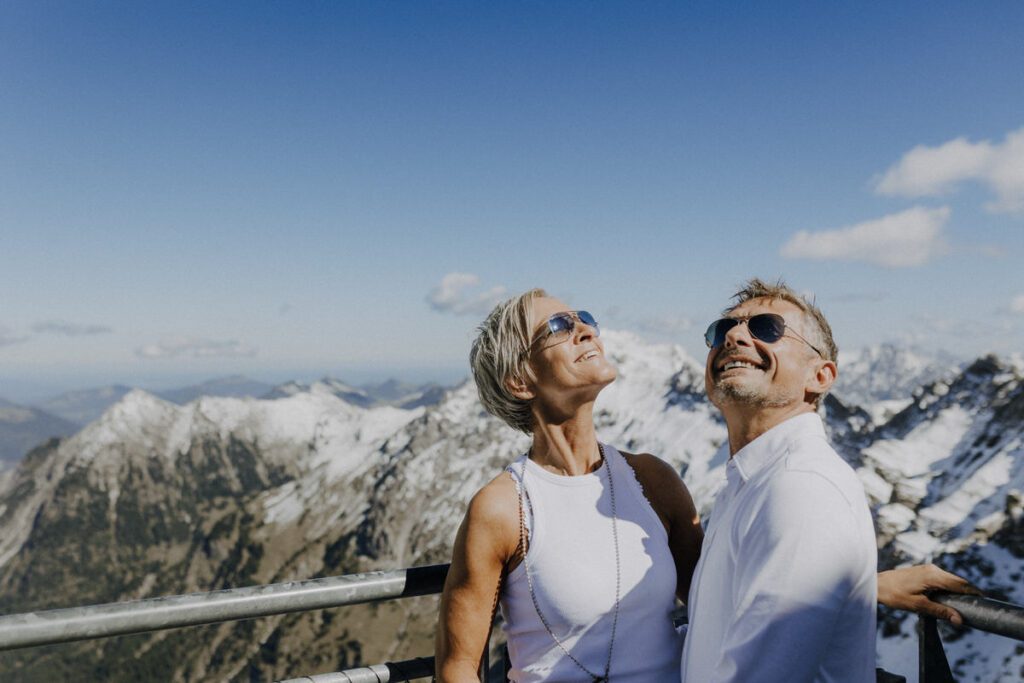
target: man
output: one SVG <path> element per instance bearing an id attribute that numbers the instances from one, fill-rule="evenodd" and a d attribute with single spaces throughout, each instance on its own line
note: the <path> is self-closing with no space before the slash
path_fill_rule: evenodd
<path id="1" fill-rule="evenodd" d="M 876 543 L 870 511 L 861 485 L 850 467 L 829 446 L 817 408 L 835 380 L 837 351 L 828 322 L 817 307 L 780 282 L 774 286 L 754 278 L 734 296 L 737 303 L 707 329 L 706 388 L 711 401 L 721 410 L 727 424 L 730 454 L 726 485 L 715 501 L 688 600 L 690 629 L 686 639 L 682 669 L 683 683 L 828 681 L 832 683 L 869 683 L 875 680 Z"/>

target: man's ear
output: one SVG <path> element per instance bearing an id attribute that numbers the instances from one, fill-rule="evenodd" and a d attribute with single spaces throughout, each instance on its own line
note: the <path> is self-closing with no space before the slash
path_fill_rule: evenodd
<path id="1" fill-rule="evenodd" d="M 837 376 L 837 365 L 832 360 L 822 360 L 817 365 L 815 372 L 808 380 L 806 391 L 819 395 L 826 393 L 831 387 L 835 381 Z"/>
<path id="2" fill-rule="evenodd" d="M 536 395 L 529 382 L 521 378 L 515 377 L 510 377 L 505 380 L 506 389 L 516 398 L 525 401 L 532 400 Z"/>

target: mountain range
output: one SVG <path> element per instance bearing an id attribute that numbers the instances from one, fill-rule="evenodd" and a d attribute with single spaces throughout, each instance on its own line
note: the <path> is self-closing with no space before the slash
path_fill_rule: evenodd
<path id="1" fill-rule="evenodd" d="M 41 401 L 35 406 L 20 405 L 0 398 L 0 471 L 15 464 L 33 447 L 52 437 L 68 436 L 97 419 L 108 409 L 134 389 L 124 385 L 110 385 L 101 387 L 67 392 Z M 327 378 L 311 383 L 290 382 L 275 386 L 236 375 L 210 380 L 199 384 L 152 393 L 158 397 L 181 406 L 203 397 L 222 397 L 274 399 L 311 391 L 326 391 L 360 407 L 391 405 L 407 409 L 434 404 L 442 399 L 448 388 L 435 383 L 413 384 L 392 380 L 352 387 L 337 379 Z"/>
<path id="2" fill-rule="evenodd" d="M 71 435 L 78 429 L 78 425 L 65 419 L 38 409 L 15 404 L 0 398 L 0 471 L 17 463 L 25 453 L 48 437 L 61 437 Z"/>
<path id="3" fill-rule="evenodd" d="M 180 406 L 134 389 L 72 437 L 42 443 L 15 468 L 0 475 L 0 612 L 9 613 L 447 561 L 455 531 L 470 496 L 527 446 L 527 439 L 483 412 L 471 382 L 454 388 L 433 404 L 407 408 L 384 405 L 359 406 L 324 382 L 271 400 L 205 397 Z M 931 559 L 969 578 L 995 597 L 1024 603 L 1024 470 L 1020 456 L 1024 441 L 1024 376 L 1018 364 L 993 356 L 908 379 L 907 396 L 891 394 L 864 405 L 838 390 L 823 403 L 826 426 L 837 448 L 863 481 L 876 516 L 883 566 Z M 430 653 L 437 599 L 431 597 L 0 654 L 0 670 L 13 680 L 272 680 Z M 594 413 L 600 439 L 623 449 L 658 453 L 682 474 L 703 515 L 724 480 L 726 427 L 703 393 L 703 367 L 678 347 L 647 344 L 631 334 L 608 331 L 602 337 L 620 378 L 602 393 Z M 970 631 L 947 633 L 948 657 L 961 681 L 1017 680 L 1024 658 L 1016 642 Z M 879 664 L 916 680 L 915 618 L 903 613 L 881 613 Z M 877 410 L 877 401 L 903 401 L 899 409 Z"/>

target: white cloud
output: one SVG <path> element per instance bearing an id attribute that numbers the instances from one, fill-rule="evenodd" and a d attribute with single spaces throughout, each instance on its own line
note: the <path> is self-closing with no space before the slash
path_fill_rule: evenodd
<path id="1" fill-rule="evenodd" d="M 33 333 L 48 333 L 69 336 L 82 336 L 108 333 L 113 330 L 109 327 L 104 325 L 72 323 L 59 320 L 51 320 L 37 323 L 32 326 Z"/>
<path id="2" fill-rule="evenodd" d="M 1024 314 L 1024 294 L 1020 294 L 1013 298 L 1010 304 L 1010 310 L 1014 313 L 1020 314 Z"/>
<path id="3" fill-rule="evenodd" d="M 934 208 L 914 207 L 904 211 L 842 228 L 817 232 L 801 231 L 792 236 L 779 252 L 784 257 L 797 259 L 863 261 L 892 268 L 918 266 L 949 250 L 942 229 L 951 214 L 948 207 Z"/>
<path id="4" fill-rule="evenodd" d="M 152 359 L 163 359 L 184 356 L 195 358 L 234 357 L 250 357 L 256 355 L 256 349 L 235 340 L 216 340 L 189 338 L 176 338 L 153 344 L 146 345 L 137 349 L 135 354 L 141 358 Z"/>
<path id="5" fill-rule="evenodd" d="M 895 164 L 875 180 L 875 190 L 880 194 L 912 197 L 936 196 L 951 192 L 957 184 L 966 181 L 980 182 L 996 195 L 996 200 L 985 206 L 993 212 L 1024 213 L 1024 127 L 1007 134 L 1001 144 L 988 141 L 973 142 L 961 137 L 935 147 L 918 146 L 909 151 Z"/>
<path id="6" fill-rule="evenodd" d="M 0 347 L 17 344 L 27 340 L 27 336 L 17 334 L 9 328 L 0 325 Z"/>
<path id="7" fill-rule="evenodd" d="M 691 319 L 684 316 L 670 315 L 665 314 L 644 318 L 636 321 L 636 327 L 641 331 L 653 334 L 673 337 L 690 331 L 694 328 L 694 323 Z"/>
<path id="8" fill-rule="evenodd" d="M 445 275 L 439 284 L 433 288 L 427 297 L 428 304 L 437 311 L 459 314 L 486 314 L 500 301 L 508 296 L 505 286 L 494 286 L 478 292 L 480 280 L 477 275 L 469 273 L 452 272 Z"/>

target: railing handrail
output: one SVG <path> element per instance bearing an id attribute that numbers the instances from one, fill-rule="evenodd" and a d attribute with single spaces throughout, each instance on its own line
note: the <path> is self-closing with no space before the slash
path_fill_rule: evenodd
<path id="1" fill-rule="evenodd" d="M 0 616 L 0 651 L 13 649 L 267 616 L 440 593 L 450 565 L 442 564 L 387 571 L 381 571 L 140 600 Z M 932 598 L 957 610 L 963 617 L 965 625 L 987 632 L 1024 641 L 1024 607 L 984 597 L 939 593 Z M 387 680 L 396 682 L 429 675 L 433 667 L 433 657 L 424 658 L 298 678 L 290 681 L 349 681 L 356 683 Z"/>
<path id="2" fill-rule="evenodd" d="M 121 635 L 365 603 L 374 601 L 433 594 L 441 591 L 449 565 L 443 564 L 388 571 L 382 571 L 163 597 L 140 600 L 0 616 L 0 650 L 5 650 Z"/>
<path id="3" fill-rule="evenodd" d="M 963 618 L 965 625 L 987 632 L 1024 641 L 1024 606 L 1014 604 L 978 596 L 947 593 L 938 593 L 932 597 L 937 602 L 944 604 L 957 610 Z"/>
<path id="4" fill-rule="evenodd" d="M 421 678 L 431 677 L 435 672 L 435 657 L 427 657 L 399 662 L 392 662 L 336 672 L 309 675 L 278 681 L 276 683 L 401 683 Z"/>

